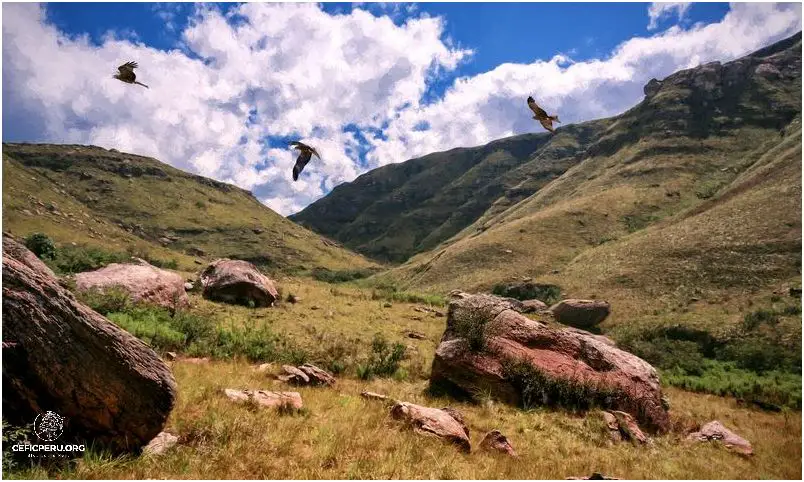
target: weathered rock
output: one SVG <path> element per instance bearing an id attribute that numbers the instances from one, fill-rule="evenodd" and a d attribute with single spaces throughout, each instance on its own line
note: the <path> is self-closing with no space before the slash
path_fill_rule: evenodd
<path id="1" fill-rule="evenodd" d="M 264 373 L 269 371 L 273 369 L 273 364 L 269 363 L 263 363 L 259 365 L 253 368 L 258 372 L 260 373 Z"/>
<path id="2" fill-rule="evenodd" d="M 749 456 L 753 454 L 753 449 L 750 443 L 746 440 L 728 429 L 718 421 L 712 421 L 703 426 L 699 431 L 687 435 L 689 440 L 705 442 L 715 440 L 720 441 L 727 448 L 741 454 Z"/>
<path id="3" fill-rule="evenodd" d="M 170 361 L 172 361 L 176 359 L 177 358 L 177 354 L 174 352 L 166 352 L 166 359 Z"/>
<path id="4" fill-rule="evenodd" d="M 161 432 L 143 448 L 143 453 L 149 455 L 161 455 L 174 446 L 175 446 L 178 441 L 178 437 L 167 432 Z"/>
<path id="5" fill-rule="evenodd" d="M 637 423 L 631 415 L 625 412 L 619 411 L 603 411 L 603 415 L 610 432 L 612 440 L 617 441 L 624 440 L 638 442 L 642 444 L 647 443 L 648 439 L 640 429 Z"/>
<path id="6" fill-rule="evenodd" d="M 214 261 L 202 271 L 200 278 L 203 288 L 203 296 L 211 300 L 237 304 L 248 305 L 252 304 L 256 307 L 272 306 L 279 296 L 272 280 L 258 271 L 254 265 L 246 261 L 228 259 L 224 258 Z"/>
<path id="7" fill-rule="evenodd" d="M 459 412 L 456 419 L 456 411 L 426 407 L 405 402 L 397 402 L 391 409 L 392 418 L 403 421 L 413 428 L 415 432 L 426 435 L 435 436 L 448 441 L 459 446 L 462 451 L 469 453 L 471 449 L 468 429 L 463 422 Z"/>
<path id="8" fill-rule="evenodd" d="M 564 480 L 622 480 L 619 478 L 606 476 L 598 472 L 595 472 L 590 476 L 574 477 L 568 477 Z"/>
<path id="9" fill-rule="evenodd" d="M 297 385 L 319 385 L 334 386 L 336 381 L 334 377 L 324 370 L 311 364 L 305 364 L 298 367 L 283 365 L 282 367 L 286 374 L 278 377 L 280 380 Z"/>
<path id="10" fill-rule="evenodd" d="M 185 291 L 192 291 L 194 287 L 194 284 L 191 282 L 186 282 L 185 281 L 184 286 Z"/>
<path id="11" fill-rule="evenodd" d="M 224 389 L 225 395 L 231 400 L 237 402 L 246 402 L 250 401 L 264 407 L 287 408 L 287 407 L 299 410 L 303 407 L 303 402 L 301 396 L 298 392 L 281 392 L 258 390 L 250 390 Z"/>
<path id="12" fill-rule="evenodd" d="M 9 256 L 29 267 L 36 272 L 41 273 L 50 277 L 54 278 L 56 277 L 52 270 L 33 253 L 22 244 L 4 233 L 2 247 L 4 256 Z"/>
<path id="13" fill-rule="evenodd" d="M 480 444 L 480 448 L 487 451 L 494 451 L 506 454 L 517 458 L 517 454 L 508 440 L 499 430 L 492 430 L 486 434 Z"/>
<path id="14" fill-rule="evenodd" d="M 40 414 L 50 410 L 67 419 L 63 440 L 91 441 L 114 452 L 136 451 L 153 439 L 162 429 L 173 407 L 176 394 L 176 382 L 168 367 L 150 347 L 76 300 L 70 292 L 58 284 L 51 272 L 32 262 L 29 253 L 20 252 L 19 247 L 4 243 L 2 279 L 3 333 L 3 417 L 11 424 L 28 425 Z M 26 262 L 16 259 L 15 252 Z"/>
<path id="15" fill-rule="evenodd" d="M 155 267 L 143 261 L 137 264 L 121 264 L 115 263 L 94 271 L 78 273 L 75 277 L 77 291 L 84 291 L 95 289 L 103 291 L 113 288 L 120 288 L 129 294 L 132 301 L 153 304 L 170 309 L 182 308 L 189 306 L 189 299 L 185 291 L 183 278 L 177 273 Z"/>
<path id="16" fill-rule="evenodd" d="M 286 299 L 287 302 L 290 303 L 295 304 L 301 301 L 301 298 L 293 294 L 289 294 Z"/>
<path id="17" fill-rule="evenodd" d="M 644 86 L 643 91 L 647 97 L 651 97 L 657 93 L 658 93 L 662 86 L 662 82 L 656 79 L 657 78 L 653 78 Z"/>
<path id="18" fill-rule="evenodd" d="M 409 331 L 407 332 L 406 333 L 407 337 L 414 339 L 424 340 L 428 338 L 425 334 L 415 331 Z"/>
<path id="19" fill-rule="evenodd" d="M 530 300 L 526 300 L 521 302 L 523 309 L 522 313 L 531 313 L 543 311 L 547 310 L 548 306 L 543 302 L 537 299 L 532 299 Z"/>
<path id="20" fill-rule="evenodd" d="M 362 392 L 361 393 L 361 397 L 368 399 L 378 400 L 385 401 L 392 401 L 394 400 L 385 395 L 372 392 L 368 391 L 364 391 Z"/>
<path id="21" fill-rule="evenodd" d="M 602 322 L 610 314 L 610 306 L 608 302 L 595 300 L 566 299 L 559 302 L 549 308 L 555 317 L 557 321 L 563 324 L 579 328 L 587 328 L 592 327 Z"/>
<path id="22" fill-rule="evenodd" d="M 455 299 L 450 303 L 446 330 L 436 351 L 431 371 L 431 383 L 459 389 L 466 394 L 485 392 L 506 403 L 562 405 L 568 402 L 566 390 L 584 394 L 581 399 L 569 402 L 594 404 L 632 414 L 646 428 L 661 432 L 669 429 L 669 416 L 661 401 L 662 394 L 657 371 L 642 359 L 587 335 L 554 328 L 520 314 L 510 308 L 510 303 L 492 295 L 474 295 L 467 298 Z M 479 334 L 485 342 L 485 349 L 472 349 L 466 338 L 466 332 L 474 338 Z M 545 382 L 522 394 L 527 382 L 525 375 Z M 481 328 L 467 330 L 466 326 L 473 323 L 483 323 Z"/>
<path id="23" fill-rule="evenodd" d="M 591 333 L 587 331 L 572 327 L 568 327 L 563 329 L 565 331 L 577 334 L 583 336 L 590 337 L 601 342 L 609 345 L 614 347 L 616 344 L 613 340 L 603 335 L 599 335 Z"/>

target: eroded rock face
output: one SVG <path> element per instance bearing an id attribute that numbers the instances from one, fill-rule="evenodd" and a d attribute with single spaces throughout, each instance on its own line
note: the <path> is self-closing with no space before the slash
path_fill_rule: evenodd
<path id="1" fill-rule="evenodd" d="M 68 420 L 62 440 L 91 441 L 114 452 L 137 451 L 153 439 L 162 429 L 173 407 L 176 394 L 176 382 L 168 367 L 149 346 L 81 303 L 46 270 L 30 262 L 28 254 L 21 254 L 26 263 L 15 258 L 16 247 L 3 253 L 3 299 L 3 417 L 13 424 L 30 424 L 38 414 L 51 410 Z"/>
<path id="2" fill-rule="evenodd" d="M 620 411 L 604 411 L 603 415 L 610 432 L 611 437 L 613 441 L 621 441 L 623 440 L 637 442 L 643 444 L 648 442 L 648 439 L 640 429 L 637 423 L 630 414 Z"/>
<path id="3" fill-rule="evenodd" d="M 731 431 L 724 426 L 718 421 L 712 421 L 703 426 L 699 431 L 692 433 L 688 436 L 689 440 L 704 442 L 717 440 L 724 444 L 725 447 L 738 453 L 748 456 L 753 455 L 753 449 L 750 442 Z"/>
<path id="4" fill-rule="evenodd" d="M 543 302 L 537 299 L 532 299 L 530 300 L 526 300 L 522 302 L 523 313 L 533 313 L 547 310 L 548 306 Z"/>
<path id="5" fill-rule="evenodd" d="M 647 97 L 651 97 L 660 91 L 662 86 L 662 82 L 654 78 L 653 78 L 644 86 L 643 91 Z"/>
<path id="6" fill-rule="evenodd" d="M 398 402 L 391 407 L 391 415 L 394 419 L 401 420 L 413 428 L 415 432 L 426 435 L 435 436 L 457 445 L 462 451 L 469 453 L 471 449 L 468 429 L 463 421 L 462 415 L 454 409 L 439 409 L 421 406 L 405 402 Z"/>
<path id="7" fill-rule="evenodd" d="M 189 298 L 186 293 L 184 279 L 177 273 L 155 267 L 146 262 L 142 261 L 135 264 L 120 264 L 114 263 L 95 271 L 78 273 L 75 277 L 76 289 L 82 291 L 94 289 L 102 291 L 115 287 L 122 289 L 128 293 L 133 301 L 158 305 L 170 309 L 189 307 Z"/>
<path id="8" fill-rule="evenodd" d="M 479 294 L 451 300 L 446 330 L 436 351 L 431 372 L 431 383 L 456 388 L 467 394 L 486 392 L 507 403 L 523 405 L 545 404 L 562 405 L 587 402 L 630 413 L 644 426 L 654 431 L 665 431 L 669 426 L 669 416 L 661 401 L 662 395 L 657 371 L 644 360 L 585 334 L 553 328 L 544 323 L 527 318 L 513 310 L 508 302 L 495 296 Z M 478 332 L 485 341 L 484 348 L 472 348 L 468 340 L 479 337 Z M 480 329 L 466 327 L 478 322 L 483 323 Z M 569 400 L 567 393 L 578 395 L 577 399 Z"/>
<path id="9" fill-rule="evenodd" d="M 215 301 L 219 301 L 236 304 L 248 305 L 252 304 L 256 307 L 262 307 L 273 306 L 279 295 L 272 280 L 258 271 L 254 265 L 246 261 L 227 259 L 217 259 L 204 269 L 200 275 L 200 280 L 203 286 L 203 297 Z"/>
<path id="10" fill-rule="evenodd" d="M 552 312 L 558 322 L 567 325 L 578 328 L 589 328 L 595 326 L 603 321 L 610 314 L 610 306 L 608 302 L 597 300 L 566 299 L 550 307 L 550 312 Z"/>

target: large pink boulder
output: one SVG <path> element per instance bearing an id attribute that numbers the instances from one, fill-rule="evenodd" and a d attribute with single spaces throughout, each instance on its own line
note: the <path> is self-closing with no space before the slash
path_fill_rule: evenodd
<path id="1" fill-rule="evenodd" d="M 138 263 L 112 264 L 94 271 L 78 273 L 75 277 L 77 291 L 85 291 L 95 289 L 102 291 L 114 288 L 122 289 L 129 294 L 132 302 L 153 304 L 170 309 L 183 308 L 189 306 L 189 300 L 184 287 L 185 282 L 182 276 L 177 273 L 155 267 L 143 261 Z"/>
<path id="2" fill-rule="evenodd" d="M 203 296 L 209 300 L 260 307 L 272 306 L 279 296 L 273 281 L 258 271 L 254 265 L 246 261 L 222 258 L 213 262 L 204 269 L 200 275 L 200 279 L 204 289 Z"/>
<path id="3" fill-rule="evenodd" d="M 465 394 L 488 393 L 505 402 L 522 405 L 540 404 L 587 408 L 595 405 L 629 413 L 650 430 L 660 432 L 669 429 L 669 416 L 662 403 L 662 393 L 656 369 L 642 359 L 586 334 L 554 328 L 545 323 L 527 318 L 514 310 L 509 302 L 495 296 L 482 294 L 465 297 L 454 297 L 450 304 L 446 330 L 436 351 L 431 372 L 431 384 L 459 390 Z"/>

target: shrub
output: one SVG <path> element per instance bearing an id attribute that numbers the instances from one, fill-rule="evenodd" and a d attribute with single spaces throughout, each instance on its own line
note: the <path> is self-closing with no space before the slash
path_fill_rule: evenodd
<path id="1" fill-rule="evenodd" d="M 374 337 L 372 344 L 372 352 L 366 362 L 357 366 L 357 377 L 364 380 L 371 380 L 374 376 L 385 377 L 393 376 L 399 370 L 400 364 L 405 354 L 405 346 L 399 343 L 390 344 L 382 335 L 378 334 Z"/>
<path id="2" fill-rule="evenodd" d="M 369 277 L 377 271 L 373 269 L 357 269 L 339 270 L 335 271 L 320 267 L 312 269 L 312 277 L 317 280 L 329 283 L 340 283 L 352 281 Z"/>
<path id="3" fill-rule="evenodd" d="M 129 257 L 125 253 L 115 252 L 111 252 L 90 246 L 82 245 L 77 246 L 65 245 L 58 249 L 55 259 L 51 263 L 55 271 L 62 274 L 71 274 L 99 269 L 113 263 L 120 263 L 128 261 Z"/>
<path id="4" fill-rule="evenodd" d="M 83 303 L 95 311 L 103 315 L 107 315 L 116 312 L 124 312 L 133 306 L 129 293 L 123 288 L 116 286 L 111 286 L 104 289 L 94 288 L 78 292 L 76 296 Z"/>
<path id="5" fill-rule="evenodd" d="M 54 243 L 48 236 L 43 233 L 34 233 L 25 238 L 24 243 L 27 249 L 28 249 L 41 259 L 54 259 L 56 256 L 56 248 Z"/>
<path id="6" fill-rule="evenodd" d="M 452 327 L 456 335 L 466 340 L 470 351 L 477 352 L 484 350 L 487 346 L 487 341 L 488 335 L 486 326 L 490 320 L 490 314 L 484 311 L 471 309 L 472 310 L 461 310 L 454 316 Z"/>
<path id="7" fill-rule="evenodd" d="M 560 300 L 561 290 L 559 286 L 550 284 L 541 284 L 529 282 L 522 282 L 511 284 L 498 284 L 493 287 L 492 293 L 498 296 L 514 298 L 518 300 L 523 300 L 537 299 L 549 305 L 552 305 Z"/>
<path id="8" fill-rule="evenodd" d="M 778 316 L 776 312 L 771 310 L 760 309 L 746 314 L 743 320 L 742 325 L 743 329 L 747 331 L 751 331 L 755 329 L 763 323 L 768 324 L 776 324 L 778 321 Z"/>

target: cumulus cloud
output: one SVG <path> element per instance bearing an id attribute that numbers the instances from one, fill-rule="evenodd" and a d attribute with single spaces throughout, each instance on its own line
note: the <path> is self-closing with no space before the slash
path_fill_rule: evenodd
<path id="1" fill-rule="evenodd" d="M 679 21 L 683 19 L 691 4 L 684 2 L 655 2 L 650 5 L 648 10 L 649 20 L 648 30 L 655 30 L 658 26 L 658 21 L 663 18 L 668 17 L 674 14 L 676 15 Z"/>
<path id="2" fill-rule="evenodd" d="M 564 54 L 526 64 L 503 64 L 488 72 L 455 79 L 442 97 L 426 104 L 422 97 L 434 80 L 470 60 L 472 52 L 444 37 L 444 18 L 405 14 L 402 18 L 356 9 L 347 14 L 328 14 L 314 4 L 261 4 L 242 4 L 225 12 L 205 5 L 197 7 L 181 31 L 181 48 L 168 51 L 151 48 L 130 35 L 109 35 L 97 46 L 85 36 L 69 37 L 48 22 L 43 9 L 33 3 L 3 5 L 3 125 L 6 139 L 93 144 L 155 157 L 177 167 L 250 189 L 260 200 L 284 215 L 296 212 L 342 182 L 352 180 L 367 169 L 448 148 L 483 144 L 499 137 L 537 130 L 523 99 L 532 94 L 551 113 L 558 112 L 564 124 L 617 114 L 641 99 L 644 82 L 711 60 L 729 60 L 801 30 L 801 5 L 735 4 L 721 22 L 684 29 L 676 26 L 649 38 L 634 38 L 619 45 L 608 58 L 575 62 Z M 318 148 L 324 159 L 310 161 L 298 183 L 289 178 L 296 155 L 283 144 L 289 138 L 300 138 Z M 127 85 L 111 78 L 117 65 L 129 60 L 139 61 L 138 78 L 152 88 Z M 177 25 L 175 13 L 162 6 L 157 12 L 164 21 Z"/>

